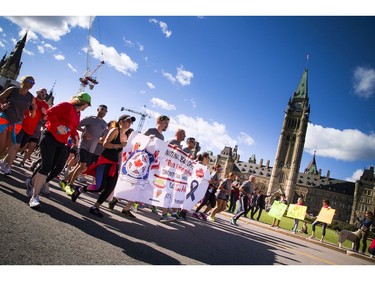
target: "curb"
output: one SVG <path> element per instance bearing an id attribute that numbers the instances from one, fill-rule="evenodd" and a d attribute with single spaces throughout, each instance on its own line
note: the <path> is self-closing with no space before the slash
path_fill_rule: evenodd
<path id="1" fill-rule="evenodd" d="M 375 258 L 371 258 L 370 256 L 363 254 L 361 254 L 345 248 L 340 248 L 336 245 L 332 243 L 328 242 L 320 242 L 319 240 L 311 239 L 308 237 L 302 236 L 298 234 L 293 234 L 286 230 L 282 228 L 274 229 L 276 228 L 271 228 L 270 225 L 259 221 L 249 219 L 249 218 L 240 217 L 239 220 L 247 225 L 252 224 L 262 228 L 281 233 L 282 234 L 295 238 L 313 243 L 345 254 L 351 256 L 355 256 L 355 257 L 375 263 Z M 232 217 L 234 213 L 229 213 L 225 211 L 219 213 L 227 217 Z"/>

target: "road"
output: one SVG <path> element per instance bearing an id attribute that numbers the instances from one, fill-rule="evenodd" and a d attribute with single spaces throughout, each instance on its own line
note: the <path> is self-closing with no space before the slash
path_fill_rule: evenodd
<path id="1" fill-rule="evenodd" d="M 105 218 L 97 218 L 89 213 L 89 208 L 96 200 L 96 194 L 83 194 L 74 204 L 65 193 L 58 189 L 57 181 L 53 182 L 50 196 L 41 198 L 42 206 L 39 212 L 28 207 L 28 199 L 25 194 L 24 179 L 31 174 L 26 168 L 14 167 L 12 176 L 5 176 L 0 173 L 0 240 L 1 246 L 0 265 L 375 265 L 375 259 L 365 258 L 354 255 L 347 255 L 345 251 L 324 243 L 314 243 L 292 236 L 286 231 L 275 231 L 265 224 L 244 219 L 239 220 L 239 226 L 231 226 L 227 213 L 219 214 L 215 222 L 207 222 L 188 217 L 187 221 L 164 223 L 159 223 L 159 216 L 146 209 L 136 212 L 137 219 L 133 220 L 121 217 L 121 204 L 115 207 L 115 211 L 110 211 L 105 203 L 102 208 Z"/>

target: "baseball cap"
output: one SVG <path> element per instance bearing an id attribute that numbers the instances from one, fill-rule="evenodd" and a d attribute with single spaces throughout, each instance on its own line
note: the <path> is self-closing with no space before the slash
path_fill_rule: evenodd
<path id="1" fill-rule="evenodd" d="M 136 118 L 132 116 L 128 115 L 124 114 L 126 115 L 123 115 L 119 117 L 119 121 L 124 120 L 131 120 L 133 122 L 137 121 L 136 120 Z"/>
<path id="2" fill-rule="evenodd" d="M 91 105 L 91 96 L 86 92 L 83 92 L 79 93 L 76 97 L 79 101 L 88 103 L 90 107 Z"/>

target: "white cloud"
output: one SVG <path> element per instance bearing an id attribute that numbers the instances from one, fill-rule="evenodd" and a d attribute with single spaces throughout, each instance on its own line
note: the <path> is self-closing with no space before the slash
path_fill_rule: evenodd
<path id="1" fill-rule="evenodd" d="M 172 34 L 172 31 L 168 30 L 168 27 L 166 23 L 161 21 L 159 21 L 155 19 L 150 19 L 149 22 L 157 24 L 159 24 L 160 29 L 161 27 L 162 33 L 167 37 L 165 38 L 169 38 Z"/>
<path id="2" fill-rule="evenodd" d="M 305 150 L 312 155 L 316 149 L 318 156 L 332 158 L 345 161 L 367 160 L 371 160 L 375 159 L 375 134 L 367 135 L 358 130 L 350 129 L 339 130 L 334 128 L 325 128 L 319 125 L 309 124 L 308 127 L 305 144 Z"/>
<path id="3" fill-rule="evenodd" d="M 190 85 L 191 81 L 191 80 L 193 77 L 194 76 L 192 72 L 185 70 L 183 70 L 183 66 L 177 68 L 177 73 L 176 80 L 183 86 Z"/>
<path id="4" fill-rule="evenodd" d="M 45 50 L 43 46 L 39 45 L 38 47 L 37 45 L 37 48 L 40 54 L 44 54 L 45 52 Z"/>
<path id="5" fill-rule="evenodd" d="M 3 30 L 0 26 L 0 32 L 3 32 Z"/>
<path id="6" fill-rule="evenodd" d="M 175 105 L 169 103 L 161 99 L 157 98 L 153 98 L 149 101 L 151 102 L 153 107 L 158 107 L 169 111 L 176 110 L 176 109 Z"/>
<path id="7" fill-rule="evenodd" d="M 0 42 L 0 46 L 1 48 L 5 48 L 5 46 L 2 42 L 1 40 Z"/>
<path id="8" fill-rule="evenodd" d="M 48 49 L 52 51 L 56 50 L 57 48 L 52 46 L 51 44 L 45 43 L 44 46 L 45 49 Z"/>
<path id="9" fill-rule="evenodd" d="M 162 75 L 166 78 L 173 83 L 176 81 L 176 78 L 171 74 L 167 72 L 164 72 L 162 69 Z"/>
<path id="10" fill-rule="evenodd" d="M 53 56 L 55 57 L 54 58 L 57 60 L 65 60 L 65 57 L 61 54 L 57 54 Z"/>
<path id="11" fill-rule="evenodd" d="M 99 60 L 104 60 L 107 65 L 113 68 L 127 76 L 131 76 L 131 72 L 137 72 L 138 64 L 132 61 L 128 55 L 124 53 L 118 53 L 114 47 L 109 47 L 99 43 L 99 41 L 93 37 L 90 37 L 90 43 L 92 50 L 92 56 Z M 87 52 L 87 49 L 83 49 L 83 50 Z"/>
<path id="12" fill-rule="evenodd" d="M 17 25 L 23 30 L 29 30 L 28 37 L 35 32 L 39 34 L 43 37 L 55 41 L 59 41 L 61 37 L 65 35 L 71 31 L 71 29 L 78 26 L 79 27 L 88 29 L 89 25 L 90 17 L 86 16 L 69 16 L 65 17 L 61 16 L 32 16 L 30 17 L 26 16 L 17 16 L 13 17 L 5 17 L 9 20 Z"/>
<path id="13" fill-rule="evenodd" d="M 148 88 L 153 89 L 155 89 L 155 86 L 150 82 L 145 83 L 147 84 Z"/>
<path id="14" fill-rule="evenodd" d="M 375 70 L 370 68 L 362 67 L 358 67 L 354 70 L 353 79 L 353 83 L 354 93 L 359 96 L 363 98 L 368 98 L 374 95 L 375 91 Z"/>
<path id="15" fill-rule="evenodd" d="M 360 178 L 363 174 L 364 170 L 363 169 L 360 169 L 356 170 L 350 178 L 345 178 L 344 180 L 346 181 L 355 182 L 360 179 Z"/>
<path id="16" fill-rule="evenodd" d="M 237 138 L 239 143 L 242 144 L 240 143 L 246 144 L 250 146 L 254 144 L 255 142 L 253 138 L 247 134 L 243 132 L 240 132 L 240 134 Z"/>
<path id="17" fill-rule="evenodd" d="M 77 70 L 69 63 L 67 64 L 70 69 L 74 72 L 77 72 Z"/>
<path id="18" fill-rule="evenodd" d="M 34 56 L 34 53 L 30 51 L 28 51 L 28 50 L 24 48 L 23 51 L 24 53 L 30 56 Z"/>
<path id="19" fill-rule="evenodd" d="M 173 83 L 178 82 L 183 86 L 189 85 L 191 84 L 191 80 L 194 76 L 195 75 L 191 72 L 183 69 L 183 66 L 181 66 L 177 68 L 177 72 L 176 76 L 173 76 L 171 73 L 165 72 L 162 70 L 162 75 L 166 78 Z"/>
<path id="20" fill-rule="evenodd" d="M 226 146 L 234 147 L 237 143 L 237 141 L 231 138 L 228 133 L 225 125 L 214 121 L 209 122 L 200 117 L 195 117 L 187 116 L 183 114 L 178 114 L 175 118 L 171 119 L 170 126 L 170 130 L 174 131 L 178 128 L 184 128 L 186 132 L 186 137 L 195 137 L 198 142 L 200 143 L 200 147 L 205 151 L 209 150 L 215 152 L 215 151 L 219 152 Z"/>
<path id="21" fill-rule="evenodd" d="M 193 108 L 196 108 L 196 102 L 194 98 L 193 97 L 190 101 L 191 103 Z"/>

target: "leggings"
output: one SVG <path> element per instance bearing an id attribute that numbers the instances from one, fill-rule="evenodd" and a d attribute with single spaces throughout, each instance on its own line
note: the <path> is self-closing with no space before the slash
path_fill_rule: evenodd
<path id="1" fill-rule="evenodd" d="M 99 165 L 96 169 L 96 184 L 98 188 L 97 191 L 101 191 L 101 193 L 96 203 L 103 204 L 111 194 L 115 188 L 118 178 L 118 167 L 116 168 L 116 172 L 114 176 L 109 176 L 109 173 L 112 166 L 112 164 L 101 164 L 103 165 Z"/>
<path id="2" fill-rule="evenodd" d="M 43 175 L 47 176 L 46 182 L 48 182 L 60 174 L 64 167 L 69 154 L 68 147 L 63 143 L 58 142 L 48 130 L 44 130 L 41 137 L 40 144 L 41 162 L 37 169 L 34 172 L 32 178 L 38 172 Z"/>

